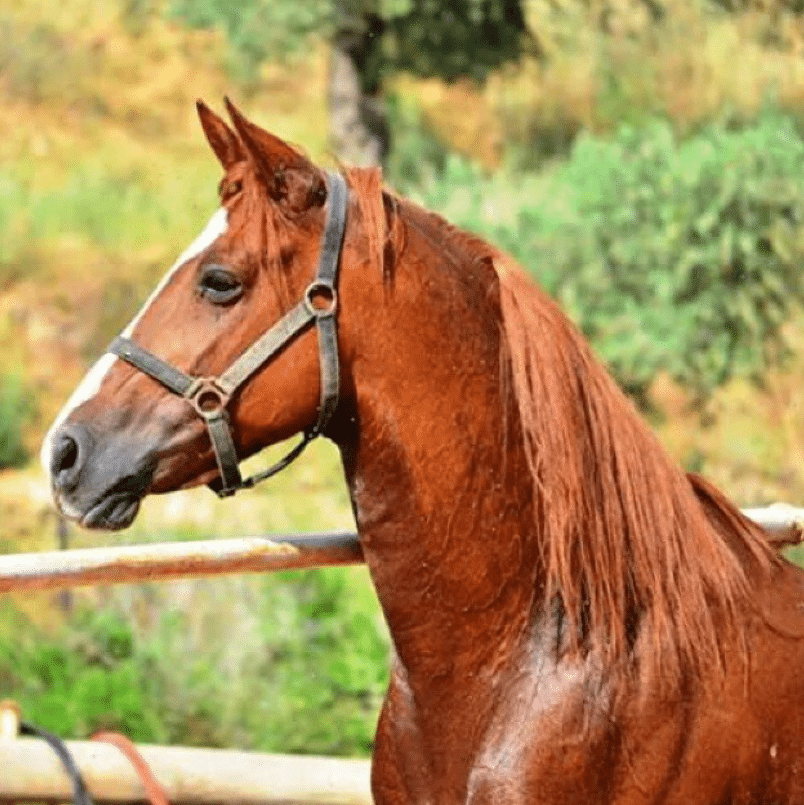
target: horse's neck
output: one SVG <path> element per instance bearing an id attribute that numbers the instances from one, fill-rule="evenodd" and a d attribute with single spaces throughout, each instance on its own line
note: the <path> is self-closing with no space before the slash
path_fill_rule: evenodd
<path id="1" fill-rule="evenodd" d="M 489 290 L 481 286 L 484 269 L 473 268 L 478 288 L 466 294 L 467 274 L 456 275 L 452 288 L 423 276 L 421 293 L 449 301 L 449 318 L 421 315 L 414 323 L 402 286 L 395 289 L 394 310 L 404 311 L 397 319 L 377 327 L 360 347 L 366 357 L 357 378 L 359 434 L 343 455 L 363 548 L 399 657 L 412 686 L 443 683 L 449 689 L 451 680 L 504 664 L 530 635 L 534 606 L 541 594 L 530 484 L 521 482 L 528 469 L 520 434 L 518 416 L 501 383 L 499 324 Z"/>
<path id="2" fill-rule="evenodd" d="M 367 562 L 401 662 L 414 688 L 418 680 L 442 680 L 448 685 L 467 671 L 480 672 L 485 664 L 500 665 L 528 635 L 534 602 L 539 594 L 534 547 L 525 540 L 530 506 L 512 487 L 514 472 L 527 468 L 494 442 L 488 422 L 470 428 L 458 426 L 453 412 L 419 411 L 421 417 L 434 417 L 416 445 L 398 443 L 389 421 L 395 412 L 387 408 L 388 417 L 369 423 L 361 416 L 361 442 L 346 462 L 358 528 Z"/>

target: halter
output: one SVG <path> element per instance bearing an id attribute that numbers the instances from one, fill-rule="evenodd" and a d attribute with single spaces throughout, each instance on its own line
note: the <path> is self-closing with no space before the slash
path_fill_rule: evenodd
<path id="1" fill-rule="evenodd" d="M 249 488 L 281 471 L 299 456 L 311 441 L 322 433 L 337 406 L 339 398 L 339 366 L 336 322 L 338 266 L 345 225 L 348 190 L 344 179 L 339 174 L 328 174 L 329 204 L 316 277 L 306 289 L 300 302 L 261 336 L 222 373 L 216 377 L 191 377 L 124 336 L 115 337 L 107 350 L 159 382 L 168 389 L 187 400 L 206 423 L 220 474 L 220 488 L 213 487 L 219 497 L 227 497 L 244 488 Z M 304 430 L 301 442 L 271 467 L 244 480 L 240 473 L 227 408 L 232 396 L 252 374 L 314 322 L 317 328 L 320 372 L 320 400 L 316 422 Z"/>

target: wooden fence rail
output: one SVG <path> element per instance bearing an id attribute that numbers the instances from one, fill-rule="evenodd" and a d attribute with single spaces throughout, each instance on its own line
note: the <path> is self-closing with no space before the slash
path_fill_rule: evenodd
<path id="1" fill-rule="evenodd" d="M 801 543 L 804 538 L 804 508 L 794 507 L 787 504 L 777 503 L 766 507 L 748 508 L 742 509 L 743 514 L 758 523 L 766 529 L 772 542 L 782 545 L 787 544 L 791 545 Z"/>
<path id="2" fill-rule="evenodd" d="M 372 801 L 370 791 L 370 760 L 365 760 L 246 752 L 229 750 L 140 744 L 136 748 L 140 760 L 145 763 L 165 798 L 173 805 L 369 805 Z M 73 800 L 73 783 L 51 745 L 40 738 L 20 738 L 20 709 L 13 700 L 1 700 L 0 705 L 0 805 L 15 803 L 67 803 Z M 145 782 L 130 760 L 106 734 L 102 732 L 95 741 L 65 741 L 65 746 L 94 802 L 118 805 L 150 804 Z"/>
<path id="3" fill-rule="evenodd" d="M 298 535 L 277 535 L 270 538 L 257 537 L 158 543 L 4 555 L 0 557 L 0 592 L 42 589 L 61 589 L 69 587 L 215 575 L 230 573 L 262 572 L 315 566 L 357 564 L 364 560 L 356 534 L 348 532 L 327 532 Z"/>
<path id="4" fill-rule="evenodd" d="M 371 803 L 368 760 L 359 760 L 240 752 L 231 750 L 145 745 L 138 745 L 138 749 L 173 805 L 364 805 Z M 0 739 L 0 803 L 72 802 L 71 782 L 52 748 L 44 741 L 32 738 Z M 67 741 L 66 745 L 75 761 L 94 800 L 100 803 L 145 803 L 147 799 L 142 783 L 130 763 L 114 746 L 94 741 Z"/>

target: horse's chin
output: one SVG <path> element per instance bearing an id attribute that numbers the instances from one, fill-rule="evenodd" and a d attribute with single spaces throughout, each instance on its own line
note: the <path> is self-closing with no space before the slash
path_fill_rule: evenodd
<path id="1" fill-rule="evenodd" d="M 140 508 L 141 498 L 131 493 L 115 493 L 106 497 L 91 507 L 80 519 L 80 525 L 88 529 L 103 530 L 120 530 L 129 527 L 133 522 Z"/>

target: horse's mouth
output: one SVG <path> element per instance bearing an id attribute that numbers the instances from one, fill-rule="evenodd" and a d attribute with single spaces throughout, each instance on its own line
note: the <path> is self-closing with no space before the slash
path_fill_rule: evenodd
<path id="1" fill-rule="evenodd" d="M 80 523 L 83 527 L 91 529 L 116 530 L 127 528 L 134 520 L 139 510 L 141 500 L 139 496 L 126 492 L 110 494 L 92 507 L 80 518 Z"/>
<path id="2" fill-rule="evenodd" d="M 54 501 L 61 514 L 68 519 L 76 522 L 83 527 L 96 530 L 118 530 L 126 528 L 131 525 L 138 513 L 142 496 L 129 491 L 119 492 L 111 492 L 95 502 L 84 510 L 79 509 L 70 501 L 56 491 L 54 495 Z"/>

